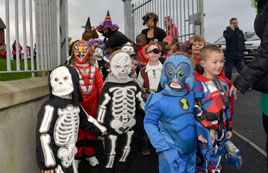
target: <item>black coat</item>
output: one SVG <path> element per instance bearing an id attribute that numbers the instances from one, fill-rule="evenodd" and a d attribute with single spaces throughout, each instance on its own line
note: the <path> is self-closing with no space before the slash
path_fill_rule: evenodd
<path id="1" fill-rule="evenodd" d="M 258 7 L 258 11 L 257 15 L 255 19 L 254 26 L 256 34 L 260 37 L 261 41 L 260 47 L 258 48 L 256 52 L 255 57 L 244 69 L 234 82 L 235 87 L 237 87 L 242 93 L 254 83 L 260 80 L 265 80 L 263 76 L 268 75 L 268 5 L 267 0 L 259 0 Z M 263 82 L 267 84 L 268 84 L 268 80 Z"/>
<path id="2" fill-rule="evenodd" d="M 149 30 L 149 28 L 142 30 L 141 34 L 144 34 L 146 37 L 146 41 L 147 45 L 150 41 L 160 42 L 164 41 L 163 40 L 166 36 L 165 31 L 162 29 L 158 27 L 157 26 L 154 30 L 154 36 L 153 38 L 149 38 L 148 39 L 147 34 Z"/>
<path id="3" fill-rule="evenodd" d="M 128 42 L 133 42 L 130 39 L 119 31 L 110 31 L 112 32 L 108 34 L 104 41 L 104 43 L 107 49 L 108 48 L 112 48 L 112 49 L 117 47 L 121 47 L 123 45 Z"/>
<path id="4" fill-rule="evenodd" d="M 233 30 L 229 27 L 227 27 L 225 31 L 224 30 L 223 35 L 226 41 L 226 47 L 225 56 L 227 59 L 228 60 L 240 60 L 244 58 L 245 43 L 244 34 L 243 36 L 243 31 L 238 28 L 237 28 L 234 30 Z"/>

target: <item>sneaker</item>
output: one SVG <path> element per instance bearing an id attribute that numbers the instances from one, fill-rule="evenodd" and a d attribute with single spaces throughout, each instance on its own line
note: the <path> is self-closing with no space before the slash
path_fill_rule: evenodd
<path id="1" fill-rule="evenodd" d="M 142 149 L 141 154 L 145 156 L 147 156 L 151 154 L 151 151 L 150 150 L 146 148 L 147 149 Z"/>
<path id="2" fill-rule="evenodd" d="M 95 156 L 91 157 L 85 159 L 89 162 L 90 165 L 94 167 L 94 166 L 99 165 L 99 161 L 98 160 Z"/>

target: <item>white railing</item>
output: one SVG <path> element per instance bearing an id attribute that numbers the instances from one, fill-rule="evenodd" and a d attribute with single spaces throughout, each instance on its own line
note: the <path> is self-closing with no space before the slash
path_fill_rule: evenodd
<path id="1" fill-rule="evenodd" d="M 68 0 L 5 0 L 5 18 L 6 30 L 5 34 L 6 54 L 6 59 L 7 71 L 0 71 L 0 73 L 30 72 L 47 71 L 60 64 L 62 64 L 68 55 L 68 13 Z M 11 69 L 11 61 L 13 60 L 13 56 L 11 52 L 11 34 L 16 42 L 15 49 L 16 47 L 16 53 L 15 57 L 16 69 Z M 22 58 L 20 51 L 21 46 L 23 49 L 23 55 L 24 67 L 22 70 L 20 65 Z M 27 44 L 29 44 L 31 55 L 27 55 Z M 15 22 L 9 15 L 15 13 Z M 14 2 L 14 10 L 10 11 L 10 7 Z M 20 38 L 23 38 L 23 43 L 20 47 Z M 12 28 L 16 29 L 14 33 L 11 33 L 11 29 Z M 22 21 L 19 20 L 19 16 L 22 16 Z M 36 45 L 36 53 L 34 50 L 34 45 Z M 22 31 L 22 37 L 20 37 L 20 31 Z M 30 67 L 28 66 L 28 61 L 30 61 Z"/>
<path id="2" fill-rule="evenodd" d="M 203 6 L 203 0 L 140 0 L 140 2 L 133 4 L 132 9 L 132 14 L 134 30 L 132 38 L 134 41 L 137 35 L 141 33 L 142 29 L 146 29 L 146 26 L 142 25 L 143 21 L 142 22 L 142 17 L 148 12 L 153 12 L 157 14 L 159 18 L 157 26 L 165 30 L 164 22 L 164 18 L 168 16 L 172 19 L 173 22 L 177 27 L 179 34 L 178 38 L 180 42 L 186 41 L 188 39 L 194 34 L 204 35 L 204 29 Z"/>

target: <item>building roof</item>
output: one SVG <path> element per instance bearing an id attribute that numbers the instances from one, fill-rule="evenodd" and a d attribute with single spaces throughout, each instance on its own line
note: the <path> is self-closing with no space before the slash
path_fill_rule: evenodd
<path id="1" fill-rule="evenodd" d="M 0 16 L 0 29 L 6 29 L 6 26 L 2 20 Z"/>

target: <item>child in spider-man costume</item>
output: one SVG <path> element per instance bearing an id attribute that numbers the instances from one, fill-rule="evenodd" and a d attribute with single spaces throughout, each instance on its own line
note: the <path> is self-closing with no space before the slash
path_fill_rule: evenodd
<path id="1" fill-rule="evenodd" d="M 144 121 L 144 127 L 149 138 L 158 155 L 159 161 L 159 173 L 180 173 L 184 172 L 191 173 L 196 173 L 196 157 L 197 139 L 203 142 L 210 142 L 208 131 L 197 122 L 194 116 L 195 108 L 194 103 L 195 105 L 194 84 L 193 67 L 191 61 L 184 55 L 179 54 L 177 55 L 173 55 L 168 58 L 163 65 L 161 76 L 161 85 L 163 89 L 161 92 L 155 94 L 151 94 L 147 100 L 145 108 L 147 111 Z M 190 89 L 185 89 L 187 85 Z"/>
<path id="2" fill-rule="evenodd" d="M 230 112 L 230 101 L 229 90 L 228 85 L 224 78 L 219 75 L 223 69 L 224 63 L 224 55 L 221 49 L 214 45 L 209 45 L 201 49 L 200 54 L 200 64 L 204 70 L 203 75 L 196 76 L 197 85 L 200 86 L 196 88 L 195 93 L 201 97 L 196 99 L 197 103 L 202 109 L 203 113 L 197 116 L 198 121 L 206 128 L 210 131 L 210 134 L 213 145 L 213 151 L 211 157 L 208 159 L 203 159 L 202 155 L 202 151 L 198 153 L 198 172 L 220 172 L 221 168 L 220 163 L 221 157 L 225 156 L 227 162 L 230 163 L 236 164 L 238 168 L 241 168 L 242 160 L 240 152 L 229 139 L 232 137 L 232 124 Z M 200 93 L 201 91 L 201 95 L 196 93 Z"/>

